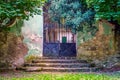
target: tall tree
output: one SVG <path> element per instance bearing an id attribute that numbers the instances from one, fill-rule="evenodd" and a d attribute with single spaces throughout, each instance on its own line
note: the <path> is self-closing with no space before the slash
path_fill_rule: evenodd
<path id="1" fill-rule="evenodd" d="M 89 8 L 94 8 L 94 9 L 96 12 L 95 19 L 98 20 L 102 19 L 111 20 L 112 19 L 113 20 L 117 20 L 120 24 L 120 0 L 86 0 L 87 5 L 88 3 Z"/>
<path id="2" fill-rule="evenodd" d="M 45 0 L 0 0 L 0 28 L 3 28 L 7 26 L 12 23 L 15 19 L 15 18 L 19 18 L 26 19 L 28 20 L 30 16 L 33 16 L 35 14 L 40 14 L 41 12 L 41 10 L 39 8 L 44 4 Z"/>
<path id="3" fill-rule="evenodd" d="M 64 25 L 67 26 L 73 30 L 73 31 L 78 30 L 82 30 L 83 26 L 86 25 L 91 24 L 94 19 L 95 12 L 94 11 L 91 7 L 91 9 L 86 7 L 88 6 L 87 5 L 85 1 L 83 0 L 49 0 L 50 4 L 49 12 L 50 16 L 50 17 L 52 20 Z"/>
<path id="4" fill-rule="evenodd" d="M 86 0 L 86 1 L 90 9 L 91 7 L 95 9 L 96 13 L 95 18 L 96 20 L 100 20 L 104 19 L 109 21 L 110 23 L 114 24 L 115 28 L 114 26 L 114 35 L 115 43 L 117 46 L 118 51 L 119 51 L 120 45 L 120 40 L 119 42 L 120 38 L 119 35 L 120 37 L 120 0 Z"/>

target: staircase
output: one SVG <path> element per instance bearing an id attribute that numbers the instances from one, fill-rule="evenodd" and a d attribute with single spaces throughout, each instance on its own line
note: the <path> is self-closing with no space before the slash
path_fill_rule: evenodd
<path id="1" fill-rule="evenodd" d="M 50 57 L 52 58 L 48 57 L 41 57 L 43 58 L 38 58 L 34 60 L 30 63 L 25 63 L 23 67 L 19 68 L 16 69 L 18 70 L 22 70 L 28 72 L 93 72 L 97 71 L 97 68 L 93 67 L 91 67 L 89 63 L 87 61 L 83 60 L 78 60 L 74 57 Z"/>

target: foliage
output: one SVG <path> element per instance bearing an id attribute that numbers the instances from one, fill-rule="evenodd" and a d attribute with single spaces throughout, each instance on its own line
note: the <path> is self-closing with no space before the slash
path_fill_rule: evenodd
<path id="1" fill-rule="evenodd" d="M 111 20 L 111 17 L 115 20 L 119 21 L 120 24 L 120 0 L 86 0 L 87 3 L 89 8 L 94 8 L 96 12 L 95 19 L 97 20 L 104 19 Z"/>
<path id="2" fill-rule="evenodd" d="M 93 9 L 91 8 L 92 9 L 87 8 L 87 5 L 84 0 L 51 0 L 48 2 L 52 3 L 50 5 L 49 11 L 50 17 L 52 20 L 64 25 L 72 29 L 73 30 L 82 30 L 83 26 L 87 24 L 93 25 L 92 24 L 92 23 L 94 16 L 95 13 Z"/>
<path id="3" fill-rule="evenodd" d="M 12 76 L 14 75 L 14 77 L 12 77 L 11 76 L 7 78 L 8 77 L 3 78 L 5 77 L 0 77 L 0 80 L 119 80 L 120 79 L 119 75 L 120 75 L 119 73 L 109 75 L 107 74 L 100 74 L 90 73 L 84 74 L 84 73 L 70 74 L 71 73 L 67 74 L 69 73 L 61 74 L 52 74 L 54 73 L 50 74 L 40 74 L 42 73 L 39 74 L 35 73 L 37 74 L 29 73 L 22 73 L 24 72 L 20 73 L 19 74 L 17 77 L 16 74 L 17 73 L 11 73 Z M 24 75 L 22 76 L 24 77 L 20 77 L 20 75 Z"/>
<path id="4" fill-rule="evenodd" d="M 8 25 L 6 24 L 11 24 L 11 22 L 15 20 L 17 18 L 27 19 L 28 20 L 30 16 L 33 16 L 35 14 L 41 14 L 41 10 L 39 8 L 44 5 L 45 0 L 0 0 L 0 27 L 5 27 Z"/>
<path id="5" fill-rule="evenodd" d="M 32 55 L 27 55 L 25 58 L 25 62 L 31 62 L 33 60 L 38 58 L 38 56 Z"/>
<path id="6" fill-rule="evenodd" d="M 7 28 L 6 27 L 6 31 L 7 31 L 11 32 L 17 35 L 18 36 L 22 35 L 21 34 L 21 28 L 23 25 L 23 20 L 19 19 L 16 19 L 16 20 L 15 24 Z"/>
<path id="7" fill-rule="evenodd" d="M 83 30 L 82 32 L 78 31 L 80 32 L 77 32 L 77 45 L 81 45 L 80 44 L 87 41 L 91 39 L 95 36 L 95 34 L 97 31 L 97 27 L 88 25 L 84 25 Z"/>

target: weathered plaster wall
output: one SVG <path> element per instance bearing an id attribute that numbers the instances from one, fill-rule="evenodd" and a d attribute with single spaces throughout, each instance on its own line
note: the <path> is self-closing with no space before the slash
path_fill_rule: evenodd
<path id="1" fill-rule="evenodd" d="M 24 56 L 27 54 L 28 50 L 27 46 L 23 43 L 23 37 L 20 32 L 23 22 L 22 20 L 16 19 L 15 23 L 9 26 L 9 32 L 4 30 L 0 30 L 0 70 L 3 69 L 11 68 L 14 69 L 17 67 L 18 67 L 24 64 Z"/>
<path id="2" fill-rule="evenodd" d="M 80 36 L 82 35 L 79 33 L 78 32 L 78 36 L 77 40 L 78 39 L 77 56 L 79 58 L 90 60 L 102 60 L 106 59 L 110 55 L 114 54 L 115 49 L 114 48 L 114 32 L 111 30 L 115 27 L 114 26 L 105 21 L 100 21 L 102 22 L 98 22 L 96 26 L 98 27 L 98 31 L 97 31 L 95 36 L 91 37 L 91 35 L 89 35 L 91 34 L 84 36 L 88 39 L 84 42 Z"/>
<path id="3" fill-rule="evenodd" d="M 43 46 L 43 16 L 41 15 L 34 15 L 34 17 L 31 17 L 29 21 L 24 21 L 24 26 L 22 28 L 22 33 L 24 37 L 24 41 L 27 45 L 29 49 L 28 54 L 28 55 L 41 56 L 42 56 Z"/>

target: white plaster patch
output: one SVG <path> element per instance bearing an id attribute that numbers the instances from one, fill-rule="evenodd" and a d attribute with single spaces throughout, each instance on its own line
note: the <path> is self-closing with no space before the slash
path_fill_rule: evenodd
<path id="1" fill-rule="evenodd" d="M 24 41 L 27 45 L 29 49 L 28 54 L 28 55 L 32 55 L 30 54 L 37 56 L 35 55 L 40 56 L 42 56 L 43 46 L 43 16 L 39 15 L 34 15 L 34 17 L 31 17 L 30 20 L 26 21 L 24 21 L 24 26 L 22 28 L 22 33 L 24 37 Z"/>

